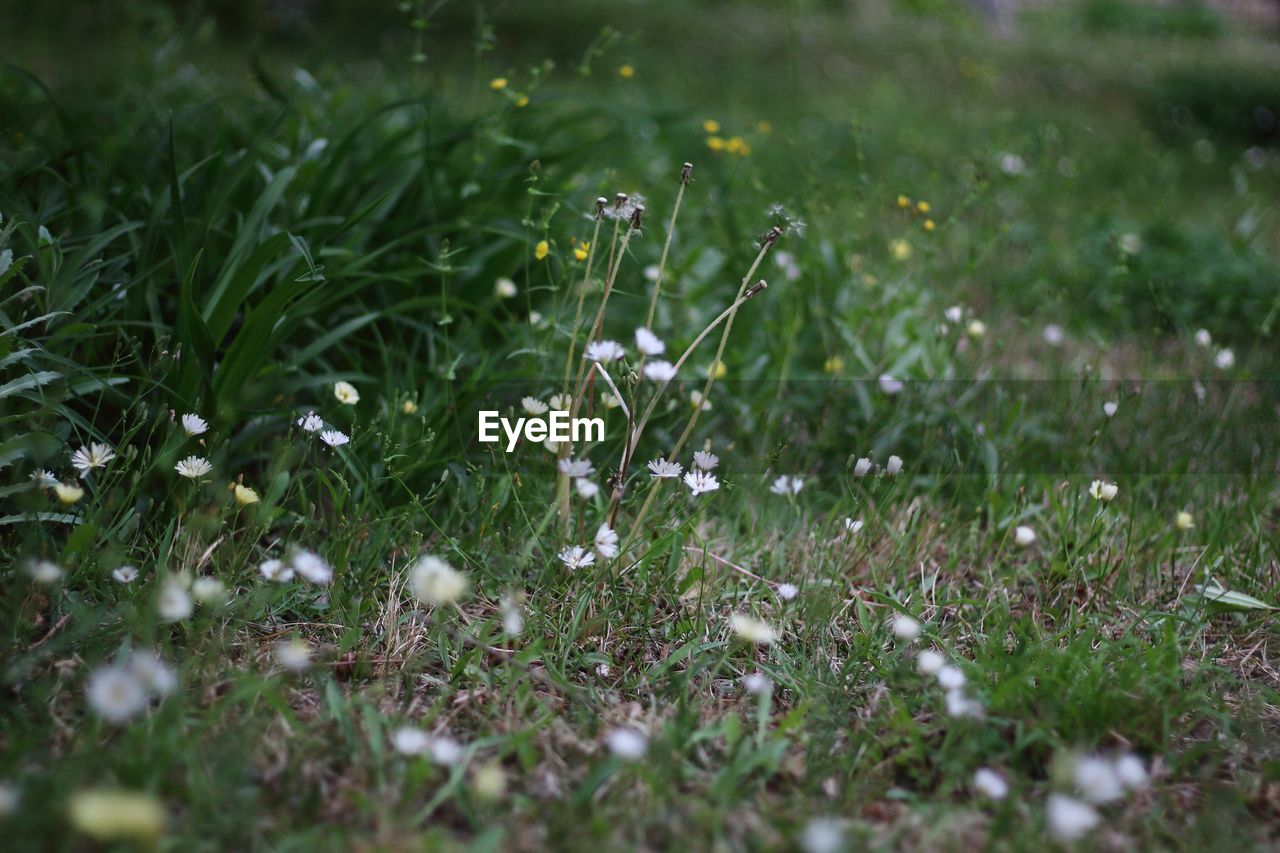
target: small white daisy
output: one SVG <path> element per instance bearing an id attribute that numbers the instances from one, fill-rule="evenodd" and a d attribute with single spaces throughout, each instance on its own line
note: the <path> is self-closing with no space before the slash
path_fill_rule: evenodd
<path id="1" fill-rule="evenodd" d="M 403 727 L 396 730 L 392 736 L 392 745 L 395 750 L 404 755 L 419 755 L 424 753 L 428 750 L 431 739 L 427 733 L 419 729 L 411 727 Z"/>
<path id="2" fill-rule="evenodd" d="M 913 642 L 920 636 L 922 629 L 920 623 L 915 619 L 905 614 L 898 613 L 893 616 L 891 627 L 896 638 L 905 642 Z"/>
<path id="3" fill-rule="evenodd" d="M 161 618 L 167 622 L 174 622 L 184 620 L 190 617 L 194 608 L 193 600 L 185 585 L 175 579 L 170 579 L 164 583 L 157 601 L 157 610 Z"/>
<path id="4" fill-rule="evenodd" d="M 314 433 L 323 429 L 324 423 L 322 418 L 313 412 L 309 412 L 297 419 L 297 425 L 305 431 Z"/>
<path id="5" fill-rule="evenodd" d="M 495 296 L 502 299 L 510 299 L 515 297 L 518 292 L 517 286 L 513 280 L 507 277 L 500 277 L 495 281 L 494 290 Z"/>
<path id="6" fill-rule="evenodd" d="M 109 445 L 95 442 L 72 453 L 71 465 L 80 472 L 82 478 L 91 471 L 104 466 L 115 458 L 115 453 Z"/>
<path id="7" fill-rule="evenodd" d="M 699 409 L 703 411 L 707 411 L 712 409 L 712 405 L 708 398 L 707 400 L 701 391 L 697 390 L 693 390 L 690 394 L 690 400 L 691 406 L 695 409 Z"/>
<path id="8" fill-rule="evenodd" d="M 549 399 L 549 404 L 552 410 L 561 411 L 568 411 L 572 404 L 572 398 L 568 393 L 552 395 Z"/>
<path id="9" fill-rule="evenodd" d="M 86 682 L 85 692 L 90 708 L 101 718 L 115 724 L 123 723 L 147 708 L 150 698 L 144 685 L 137 675 L 124 666 L 110 665 L 96 670 L 90 674 Z"/>
<path id="10" fill-rule="evenodd" d="M 684 483 L 691 490 L 691 495 L 695 497 L 701 494 L 711 492 L 719 489 L 719 482 L 715 475 L 705 471 L 696 470 L 687 472 L 684 477 Z"/>
<path id="11" fill-rule="evenodd" d="M 63 570 L 58 564 L 48 560 L 35 559 L 28 562 L 25 568 L 26 572 L 35 582 L 46 585 L 56 583 L 62 578 Z"/>
<path id="12" fill-rule="evenodd" d="M 1210 333 L 1207 329 L 1201 328 L 1195 332 L 1194 339 L 1196 344 L 1204 348 L 1209 348 L 1212 344 L 1212 337 Z"/>
<path id="13" fill-rule="evenodd" d="M 574 480 L 575 490 L 580 497 L 587 500 L 594 498 L 599 492 L 600 488 L 598 484 L 589 479 L 583 478 L 578 478 Z"/>
<path id="14" fill-rule="evenodd" d="M 534 397 L 526 396 L 521 398 L 521 405 L 524 411 L 529 415 L 538 416 L 545 414 L 549 409 L 548 404 Z"/>
<path id="15" fill-rule="evenodd" d="M 637 348 L 644 356 L 654 356 L 663 354 L 665 351 L 665 343 L 654 334 L 650 329 L 641 327 L 635 330 L 635 339 Z"/>
<path id="16" fill-rule="evenodd" d="M 844 520 L 844 526 L 846 531 L 850 534 L 857 534 L 864 527 L 864 522 L 860 519 L 856 520 L 850 517 L 846 517 Z"/>
<path id="17" fill-rule="evenodd" d="M 345 381 L 337 381 L 334 386 L 334 395 L 337 400 L 346 405 L 354 405 L 359 402 L 360 396 L 356 388 L 351 384 Z"/>
<path id="18" fill-rule="evenodd" d="M 1046 817 L 1051 834 L 1060 841 L 1069 842 L 1078 840 L 1086 835 L 1100 823 L 1100 815 L 1092 806 L 1061 794 L 1051 794 L 1048 799 L 1046 809 Z"/>
<path id="19" fill-rule="evenodd" d="M 916 662 L 918 671 L 925 675 L 937 675 L 946 665 L 946 658 L 940 653 L 931 649 L 921 650 L 917 655 Z"/>
<path id="20" fill-rule="evenodd" d="M 1085 800 L 1097 804 L 1113 802 L 1124 796 L 1125 789 L 1112 762 L 1104 757 L 1092 755 L 1081 755 L 1076 757 L 1072 763 L 1072 777 L 1073 783 Z"/>
<path id="21" fill-rule="evenodd" d="M 959 718 L 981 719 L 985 714 L 985 710 L 981 703 L 968 697 L 962 689 L 948 690 L 945 697 L 947 714 L 952 717 Z"/>
<path id="22" fill-rule="evenodd" d="M 936 675 L 939 685 L 946 690 L 957 690 L 962 689 L 966 682 L 966 678 L 962 670 L 955 666 L 948 664 L 939 669 Z"/>
<path id="23" fill-rule="evenodd" d="M 311 583 L 321 585 L 331 583 L 333 576 L 333 570 L 326 561 L 314 552 L 303 549 L 293 554 L 291 562 L 296 573 Z"/>
<path id="24" fill-rule="evenodd" d="M 706 471 L 714 470 L 718 465 L 719 461 L 718 456 L 712 453 L 704 451 L 695 451 L 693 455 L 694 467 Z"/>
<path id="25" fill-rule="evenodd" d="M 1033 529 L 1028 526 L 1017 526 L 1015 529 L 1014 540 L 1017 545 L 1023 547 L 1027 547 L 1035 543 L 1037 537 Z"/>
<path id="26" fill-rule="evenodd" d="M 730 617 L 730 627 L 737 636 L 747 642 L 759 645 L 770 645 L 778 639 L 778 633 L 771 625 L 759 619 L 743 613 L 733 613 Z"/>
<path id="27" fill-rule="evenodd" d="M 440 558 L 430 555 L 419 558 L 411 571 L 410 584 L 414 595 L 423 603 L 435 606 L 448 605 L 457 601 L 465 594 L 469 584 L 467 576 Z"/>
<path id="28" fill-rule="evenodd" d="M 1008 784 L 1003 777 L 990 768 L 983 767 L 978 769 L 972 777 L 972 786 L 979 794 L 992 800 L 1002 800 L 1006 798 L 1009 790 Z"/>
<path id="29" fill-rule="evenodd" d="M 465 751 L 463 746 L 457 741 L 445 736 L 435 736 L 430 739 L 427 750 L 432 761 L 437 764 L 445 766 L 455 766 L 462 760 Z"/>
<path id="30" fill-rule="evenodd" d="M 900 380 L 886 374 L 879 376 L 878 382 L 880 389 L 887 394 L 894 395 L 900 393 L 904 387 L 904 383 Z"/>
<path id="31" fill-rule="evenodd" d="M 798 594 L 798 589 L 794 584 L 788 583 L 782 583 L 777 586 L 776 591 L 778 596 L 785 601 L 793 600 Z"/>
<path id="32" fill-rule="evenodd" d="M 590 477 L 596 473 L 593 465 L 588 459 L 581 459 L 577 460 L 570 458 L 561 459 L 557 464 L 558 471 L 563 474 L 571 478 L 583 478 Z"/>
<path id="33" fill-rule="evenodd" d="M 1148 782 L 1148 773 L 1141 759 L 1131 754 L 1125 754 L 1118 757 L 1114 763 L 1114 769 L 1116 776 L 1124 787 L 1131 790 L 1143 788 Z"/>
<path id="34" fill-rule="evenodd" d="M 58 481 L 55 475 L 51 472 L 43 469 L 34 471 L 29 475 L 29 479 L 40 488 L 53 488 L 58 485 Z"/>
<path id="35" fill-rule="evenodd" d="M 609 527 L 607 523 L 602 523 L 597 530 L 594 541 L 595 550 L 603 560 L 609 560 L 615 558 L 619 552 L 618 542 L 619 538 L 615 530 Z"/>
<path id="36" fill-rule="evenodd" d="M 509 597 L 504 597 L 500 603 L 503 631 L 510 636 L 518 636 L 523 632 L 525 623 L 523 608 L 514 600 Z"/>
<path id="37" fill-rule="evenodd" d="M 287 582 L 293 579 L 294 575 L 294 569 L 282 560 L 278 559 L 268 559 L 261 563 L 259 567 L 260 574 L 268 581 L 279 582 Z"/>
<path id="38" fill-rule="evenodd" d="M 612 754 L 624 760 L 635 761 L 643 758 L 647 751 L 648 741 L 644 734 L 636 730 L 627 728 L 616 728 L 607 733 L 605 740 L 608 748 Z"/>
<path id="39" fill-rule="evenodd" d="M 128 662 L 128 668 L 141 682 L 146 692 L 158 698 L 168 696 L 178 685 L 177 673 L 153 650 L 141 649 L 133 653 Z"/>
<path id="40" fill-rule="evenodd" d="M 587 567 L 593 564 L 595 560 L 595 554 L 579 546 L 575 545 L 566 547 L 559 552 L 558 557 L 565 566 L 570 570 Z"/>
<path id="41" fill-rule="evenodd" d="M 779 495 L 798 494 L 802 489 L 804 482 L 802 478 L 784 475 L 777 478 L 770 487 L 771 492 Z"/>
<path id="42" fill-rule="evenodd" d="M 189 436 L 198 436 L 208 431 L 209 427 L 208 423 L 199 416 L 193 413 L 183 414 L 181 418 L 182 427 Z"/>
<path id="43" fill-rule="evenodd" d="M 651 472 L 651 476 L 655 478 L 679 478 L 684 469 L 679 463 L 660 458 L 651 461 L 646 465 Z"/>
<path id="44" fill-rule="evenodd" d="M 217 578 L 205 576 L 196 579 L 192 586 L 191 591 L 193 598 L 201 604 L 224 604 L 227 599 L 227 592 L 223 583 Z"/>
<path id="45" fill-rule="evenodd" d="M 612 362 L 624 357 L 625 351 L 618 342 L 610 340 L 602 340 L 589 343 L 585 348 L 583 357 L 589 361 L 598 362 Z"/>
<path id="46" fill-rule="evenodd" d="M 130 583 L 137 579 L 139 571 L 136 567 L 129 565 L 124 565 L 113 570 L 112 575 L 113 579 L 121 583 Z"/>
<path id="47" fill-rule="evenodd" d="M 743 688 L 749 693 L 753 695 L 762 695 L 768 692 L 772 689 L 772 681 L 763 672 L 757 671 L 743 677 L 742 682 Z"/>
<path id="48" fill-rule="evenodd" d="M 646 378 L 656 382 L 665 383 L 671 381 L 676 375 L 676 368 L 671 362 L 661 360 L 647 363 L 644 368 L 644 375 Z"/>
<path id="49" fill-rule="evenodd" d="M 275 659 L 281 666 L 290 671 L 299 672 L 307 669 L 311 663 L 311 650 L 307 643 L 297 638 L 277 642 L 273 647 L 273 655 Z"/>
<path id="50" fill-rule="evenodd" d="M 176 472 L 183 477 L 190 479 L 197 479 L 209 473 L 213 469 L 208 460 L 201 457 L 194 456 L 190 456 L 176 463 L 175 468 Z"/>
<path id="51" fill-rule="evenodd" d="M 337 430 L 330 430 L 321 432 L 320 439 L 327 445 L 334 448 L 348 444 L 350 440 L 346 434 Z"/>
<path id="52" fill-rule="evenodd" d="M 1229 348 L 1225 348 L 1218 351 L 1214 360 L 1217 367 L 1222 370 L 1230 370 L 1235 364 L 1235 358 L 1233 350 Z"/>

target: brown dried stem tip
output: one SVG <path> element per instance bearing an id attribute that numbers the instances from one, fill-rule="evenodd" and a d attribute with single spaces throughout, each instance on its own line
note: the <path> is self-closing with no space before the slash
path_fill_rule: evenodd
<path id="1" fill-rule="evenodd" d="M 628 194 L 620 192 L 616 194 L 614 201 L 614 211 L 620 211 L 625 204 L 628 198 Z"/>
<path id="2" fill-rule="evenodd" d="M 744 301 L 753 297 L 763 290 L 767 288 L 767 282 L 762 279 L 743 294 L 743 301 Z"/>
<path id="3" fill-rule="evenodd" d="M 783 228 L 775 225 L 763 236 L 763 244 L 767 246 L 771 246 L 777 242 L 784 232 Z"/>
<path id="4" fill-rule="evenodd" d="M 691 175 L 692 175 L 693 164 L 689 162 L 685 162 L 683 165 L 680 177 L 680 182 L 682 185 L 686 185 L 690 183 L 692 179 Z"/>
<path id="5" fill-rule="evenodd" d="M 628 226 L 633 229 L 640 229 L 645 209 L 644 205 L 637 205 L 634 209 Z"/>
<path id="6" fill-rule="evenodd" d="M 608 199 L 602 196 L 597 198 L 595 202 L 596 208 L 596 218 L 599 219 L 603 216 L 605 208 L 608 203 Z"/>

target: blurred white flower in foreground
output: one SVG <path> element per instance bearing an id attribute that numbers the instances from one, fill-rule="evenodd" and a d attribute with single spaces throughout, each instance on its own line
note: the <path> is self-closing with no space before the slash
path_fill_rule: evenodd
<path id="1" fill-rule="evenodd" d="M 612 754 L 622 759 L 633 761 L 643 758 L 647 751 L 648 741 L 644 734 L 636 730 L 628 728 L 617 728 L 608 732 L 605 739 L 607 747 Z"/>
<path id="2" fill-rule="evenodd" d="M 150 699 L 141 679 L 126 667 L 119 665 L 111 665 L 96 670 L 89 675 L 85 688 L 87 701 L 95 714 L 111 723 L 120 724 L 135 716 L 147 707 Z"/>
<path id="3" fill-rule="evenodd" d="M 607 340 L 589 342 L 584 351 L 584 359 L 595 362 L 611 362 L 622 358 L 626 354 L 623 348 L 617 341 Z"/>
<path id="4" fill-rule="evenodd" d="M 1045 343 L 1053 347 L 1061 346 L 1065 340 L 1065 334 L 1061 326 L 1054 324 L 1050 324 L 1045 326 L 1042 333 Z"/>
<path id="5" fill-rule="evenodd" d="M 900 640 L 907 642 L 912 642 L 920 636 L 922 628 L 919 622 L 910 616 L 899 613 L 893 616 L 891 625 L 894 635 Z"/>
<path id="6" fill-rule="evenodd" d="M 48 560 L 36 559 L 27 562 L 25 569 L 26 573 L 36 582 L 42 584 L 52 584 L 57 582 L 62 578 L 63 570 L 58 564 Z"/>
<path id="7" fill-rule="evenodd" d="M 650 329 L 641 327 L 636 329 L 635 334 L 635 339 L 637 348 L 644 356 L 652 356 L 661 355 L 665 350 L 665 343 L 654 334 Z"/>
<path id="8" fill-rule="evenodd" d="M 1003 800 L 1007 796 L 1009 788 L 1007 783 L 1000 775 L 990 768 L 983 767 L 975 771 L 972 780 L 973 787 L 979 794 L 993 800 Z"/>
<path id="9" fill-rule="evenodd" d="M 1023 547 L 1027 547 L 1035 543 L 1037 538 L 1033 529 L 1027 526 L 1017 526 L 1015 530 L 1014 539 L 1016 544 Z"/>
<path id="10" fill-rule="evenodd" d="M 157 611 L 163 620 L 169 622 L 181 621 L 191 616 L 194 606 L 193 600 L 186 587 L 180 580 L 170 578 L 164 582 L 157 603 Z"/>
<path id="11" fill-rule="evenodd" d="M 903 461 L 898 455 L 891 455 L 887 461 L 884 469 L 886 474 L 890 476 L 896 476 L 902 469 L 903 465 Z"/>
<path id="12" fill-rule="evenodd" d="M 317 554 L 309 550 L 301 549 L 293 554 L 291 562 L 296 573 L 311 583 L 321 585 L 331 583 L 333 576 L 333 570 L 325 560 Z"/>
<path id="13" fill-rule="evenodd" d="M 1113 401 L 1108 401 L 1103 404 L 1103 410 L 1104 414 L 1108 419 L 1114 416 L 1118 410 L 1118 404 Z"/>
<path id="14" fill-rule="evenodd" d="M 936 675 L 946 664 L 946 659 L 942 654 L 934 650 L 928 649 L 919 652 L 917 656 L 917 667 L 918 671 L 925 675 Z"/>
<path id="15" fill-rule="evenodd" d="M 1056 839 L 1066 842 L 1077 841 L 1098 825 L 1101 818 L 1092 806 L 1061 794 L 1051 794 L 1047 801 L 1046 816 L 1050 832 Z"/>
<path id="16" fill-rule="evenodd" d="M 798 594 L 798 589 L 794 584 L 788 583 L 782 583 L 777 586 L 776 591 L 779 597 L 787 601 L 793 600 Z"/>
<path id="17" fill-rule="evenodd" d="M 676 369 L 674 365 L 667 361 L 656 361 L 645 364 L 643 373 L 645 377 L 653 381 L 665 383 L 671 381 L 676 375 Z"/>
<path id="18" fill-rule="evenodd" d="M 467 592 L 468 582 L 467 576 L 458 571 L 443 559 L 428 555 L 418 559 L 411 572 L 410 582 L 413 594 L 423 603 L 435 606 L 453 604 Z"/>
<path id="19" fill-rule="evenodd" d="M 887 374 L 879 376 L 879 386 L 884 393 L 893 395 L 899 393 L 903 390 L 904 386 L 903 382 Z"/>
<path id="20" fill-rule="evenodd" d="M 260 573 L 266 580 L 276 582 L 287 582 L 292 580 L 295 574 L 294 569 L 284 561 L 279 559 L 269 559 L 262 562 L 259 567 Z"/>
<path id="21" fill-rule="evenodd" d="M 844 823 L 841 819 L 829 818 L 814 818 L 807 822 L 800 838 L 800 846 L 804 853 L 837 853 L 845 849 L 844 836 Z"/>
<path id="22" fill-rule="evenodd" d="M 1231 369 L 1235 363 L 1235 358 L 1233 349 L 1225 348 L 1218 351 L 1215 357 L 1215 365 L 1220 369 L 1225 371 Z"/>
<path id="23" fill-rule="evenodd" d="M 793 476 L 781 475 L 772 484 L 770 488 L 771 492 L 779 495 L 798 494 L 803 487 L 804 481 L 802 478 Z"/>
<path id="24" fill-rule="evenodd" d="M 742 678 L 742 684 L 744 689 L 749 693 L 753 695 L 762 695 L 768 692 L 772 689 L 772 681 L 763 673 L 758 671 L 748 674 Z"/>
<path id="25" fill-rule="evenodd" d="M 311 651 L 309 646 L 302 640 L 296 638 L 277 642 L 272 650 L 276 661 L 285 669 L 296 672 L 300 672 L 308 668 L 311 662 Z"/>
<path id="26" fill-rule="evenodd" d="M 618 534 L 606 523 L 602 523 L 597 530 L 594 541 L 595 549 L 601 558 L 606 560 L 612 559 L 618 555 L 619 551 L 618 543 L 619 539 Z"/>
<path id="27" fill-rule="evenodd" d="M 767 623 L 761 620 L 743 613 L 733 613 L 730 617 L 730 627 L 738 637 L 747 642 L 759 645 L 770 645 L 778 639 L 778 635 L 775 629 Z"/>

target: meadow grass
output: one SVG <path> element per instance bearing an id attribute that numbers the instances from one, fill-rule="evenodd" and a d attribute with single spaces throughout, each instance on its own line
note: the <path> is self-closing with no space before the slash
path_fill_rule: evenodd
<path id="1" fill-rule="evenodd" d="M 145 45 L 134 60 L 87 41 L 73 63 L 41 37 L 14 38 L 0 91 L 0 585 L 5 699 L 0 704 L 0 824 L 17 849 L 79 849 L 94 840 L 163 848 L 478 848 L 956 849 L 1045 847 L 1252 849 L 1274 844 L 1280 788 L 1274 658 L 1277 567 L 1273 326 L 1279 304 L 1276 137 L 1237 124 L 1229 96 L 1275 107 L 1265 72 L 1275 45 L 1230 26 L 1120 14 L 1096 4 L 1031 11 L 1009 37 L 954 9 L 798 6 L 562 3 L 471 9 L 410 4 L 373 52 L 361 37 L 240 49 L 209 35 L 206 20 L 115 30 L 107 45 Z M 605 440 L 588 446 L 521 444 L 513 454 L 475 441 L 478 410 L 524 417 L 547 406 L 605 418 Z"/>

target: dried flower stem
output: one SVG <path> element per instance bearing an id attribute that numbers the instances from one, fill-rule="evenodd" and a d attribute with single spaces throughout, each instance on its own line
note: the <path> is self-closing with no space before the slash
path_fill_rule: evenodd
<path id="1" fill-rule="evenodd" d="M 583 279 L 579 289 L 577 305 L 574 319 L 570 329 L 570 344 L 564 370 L 563 391 L 569 393 L 573 362 L 576 352 L 576 343 L 587 291 L 590 284 L 593 265 L 597 252 L 595 251 L 601 224 L 601 216 L 597 215 L 595 222 L 591 243 L 588 248 L 588 257 Z"/>
<path id="2" fill-rule="evenodd" d="M 685 163 L 682 169 L 679 186 L 658 267 L 658 271 L 646 318 L 645 327 L 652 329 L 663 278 L 676 223 L 685 189 L 691 179 L 692 163 Z"/>

